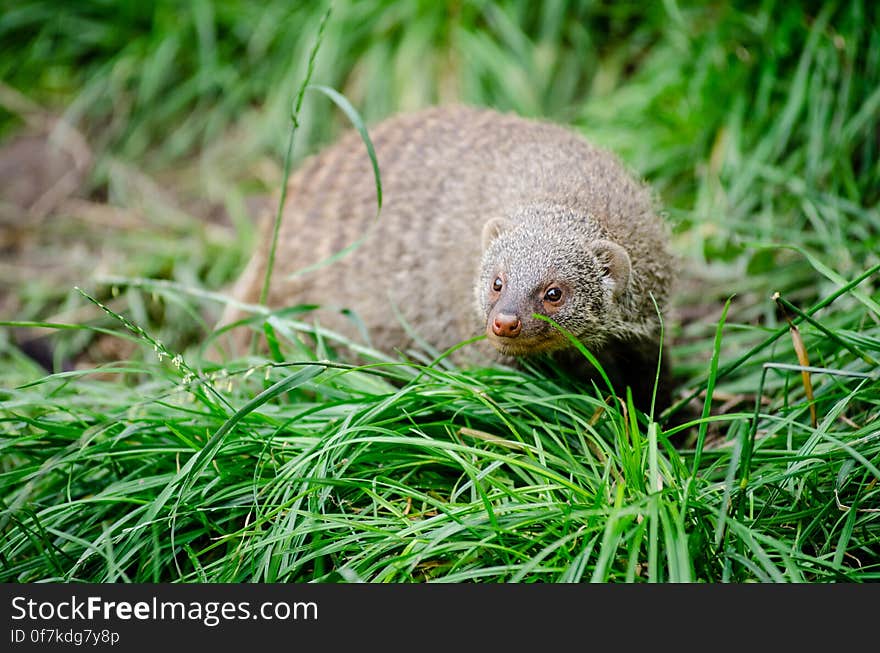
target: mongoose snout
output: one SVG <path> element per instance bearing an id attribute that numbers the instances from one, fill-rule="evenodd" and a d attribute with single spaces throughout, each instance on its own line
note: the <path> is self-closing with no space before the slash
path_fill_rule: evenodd
<path id="1" fill-rule="evenodd" d="M 521 332 L 522 324 L 521 320 L 517 315 L 508 313 L 496 313 L 491 323 L 492 328 L 492 332 L 495 336 L 507 338 L 511 338 L 515 337 Z"/>

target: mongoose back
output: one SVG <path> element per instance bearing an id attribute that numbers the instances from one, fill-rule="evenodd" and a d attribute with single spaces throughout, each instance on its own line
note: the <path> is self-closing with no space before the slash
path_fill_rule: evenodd
<path id="1" fill-rule="evenodd" d="M 562 332 L 533 314 L 546 315 L 581 341 L 618 379 L 631 385 L 645 407 L 657 364 L 658 313 L 667 299 L 674 268 L 664 225 L 655 212 L 650 192 L 614 157 L 565 127 L 484 109 L 456 106 L 433 108 L 387 119 L 370 130 L 381 173 L 384 206 L 376 220 L 376 189 L 371 165 L 360 137 L 353 132 L 305 162 L 290 178 L 268 303 L 273 308 L 309 303 L 323 307 L 315 313 L 321 325 L 357 338 L 357 324 L 338 310 L 350 309 L 366 327 L 373 347 L 391 353 L 426 344 L 441 352 L 470 337 L 485 333 L 488 344 L 462 348 L 459 360 L 484 361 L 486 356 L 506 362 L 543 353 L 570 367 L 586 363 Z M 257 302 L 267 264 L 271 227 L 267 223 L 259 247 L 232 293 L 239 301 Z M 360 246 L 333 263 L 296 275 L 367 234 Z M 240 317 L 231 310 L 223 322 Z"/>

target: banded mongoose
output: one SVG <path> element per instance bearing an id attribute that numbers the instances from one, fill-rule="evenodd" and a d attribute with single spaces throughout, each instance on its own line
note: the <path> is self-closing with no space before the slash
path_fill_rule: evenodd
<path id="1" fill-rule="evenodd" d="M 668 249 L 666 228 L 654 209 L 651 193 L 612 155 L 562 126 L 483 109 L 449 105 L 391 117 L 370 130 L 381 173 L 383 204 L 378 220 L 374 174 L 361 137 L 353 132 L 305 162 L 290 178 L 268 303 L 272 307 L 312 304 L 324 307 L 314 313 L 321 325 L 357 338 L 357 324 L 337 309 L 351 309 L 367 329 L 372 346 L 386 352 L 405 351 L 424 342 L 440 352 L 483 332 L 490 343 L 462 348 L 458 359 L 481 363 L 487 357 L 504 362 L 543 353 L 579 374 L 592 369 L 560 331 L 532 314 L 544 314 L 577 337 L 602 363 L 624 397 L 623 382 L 631 385 L 637 403 L 647 410 L 657 368 L 659 309 L 664 307 L 673 278 L 674 260 Z M 258 249 L 232 293 L 240 302 L 257 303 L 266 268 L 272 220 L 267 218 Z M 297 276 L 297 271 L 322 261 L 368 232 L 365 242 L 337 261 Z M 668 389 L 661 389 L 660 405 L 668 404 Z M 242 316 L 230 310 L 224 323 Z"/>

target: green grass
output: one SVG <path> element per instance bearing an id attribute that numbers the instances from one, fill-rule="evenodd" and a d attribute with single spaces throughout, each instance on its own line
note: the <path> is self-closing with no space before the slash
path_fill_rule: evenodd
<path id="1" fill-rule="evenodd" d="M 299 336 L 313 330 L 297 311 L 254 311 L 251 327 L 274 340 L 270 353 L 217 364 L 204 357 L 227 282 L 234 278 L 255 241 L 244 198 L 280 188 L 291 115 L 325 8 L 317 3 L 196 2 L 186 11 L 176 3 L 17 2 L 0 14 L 0 79 L 42 107 L 63 113 L 87 138 L 95 157 L 87 199 L 114 207 L 139 229 L 105 228 L 73 210 L 43 223 L 47 251 L 60 254 L 73 237 L 106 263 L 77 276 L 28 278 L 12 287 L 17 306 L 0 335 L 0 581 L 57 580 L 161 582 L 229 581 L 512 582 L 526 581 L 864 582 L 880 580 L 880 356 L 880 37 L 873 3 L 854 0 L 808 9 L 771 1 L 745 9 L 722 3 L 652 3 L 651 9 L 600 3 L 335 3 L 315 59 L 311 83 L 336 88 L 369 123 L 393 111 L 454 99 L 562 121 L 616 151 L 658 191 L 683 262 L 683 279 L 664 327 L 683 408 L 654 422 L 606 396 L 561 385 L 530 370 L 456 369 L 444 361 L 401 359 L 363 350 L 366 365 L 354 366 L 334 352 L 347 343 L 324 331 L 313 348 Z M 14 345 L 13 334 L 36 326 L 52 332 L 58 357 L 98 357 L 97 342 L 128 342 L 124 359 L 48 375 Z M 294 159 L 301 159 L 348 124 L 325 95 L 307 90 L 298 117 Z M 788 320 L 796 324 L 809 358 L 813 398 L 807 398 Z M 0 132 L 11 138 L 27 117 L 6 102 Z M 203 201 L 230 217 L 217 225 L 205 219 Z"/>

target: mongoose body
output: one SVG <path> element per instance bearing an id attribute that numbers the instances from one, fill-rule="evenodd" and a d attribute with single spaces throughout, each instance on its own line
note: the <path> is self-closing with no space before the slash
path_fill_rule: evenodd
<path id="1" fill-rule="evenodd" d="M 489 110 L 457 106 L 435 108 L 390 118 L 370 129 L 381 173 L 384 206 L 376 219 L 376 188 L 371 164 L 360 136 L 353 132 L 307 161 L 290 178 L 268 303 L 273 308 L 302 304 L 322 306 L 315 314 L 321 325 L 358 338 L 357 323 L 338 311 L 349 308 L 366 328 L 372 347 L 391 353 L 427 345 L 441 352 L 468 338 L 486 333 L 486 342 L 462 348 L 458 360 L 484 361 L 487 357 L 509 362 L 515 357 L 546 353 L 567 364 L 584 360 L 562 333 L 534 313 L 548 316 L 580 340 L 603 361 L 621 372 L 623 380 L 636 387 L 632 374 L 647 375 L 652 385 L 657 361 L 658 317 L 669 292 L 674 267 L 664 225 L 655 212 L 650 192 L 611 154 L 594 146 L 568 128 Z M 256 304 L 266 269 L 271 229 L 267 223 L 254 256 L 233 292 L 237 300 Z M 297 275 L 366 235 L 358 247 L 334 262 Z"/>

